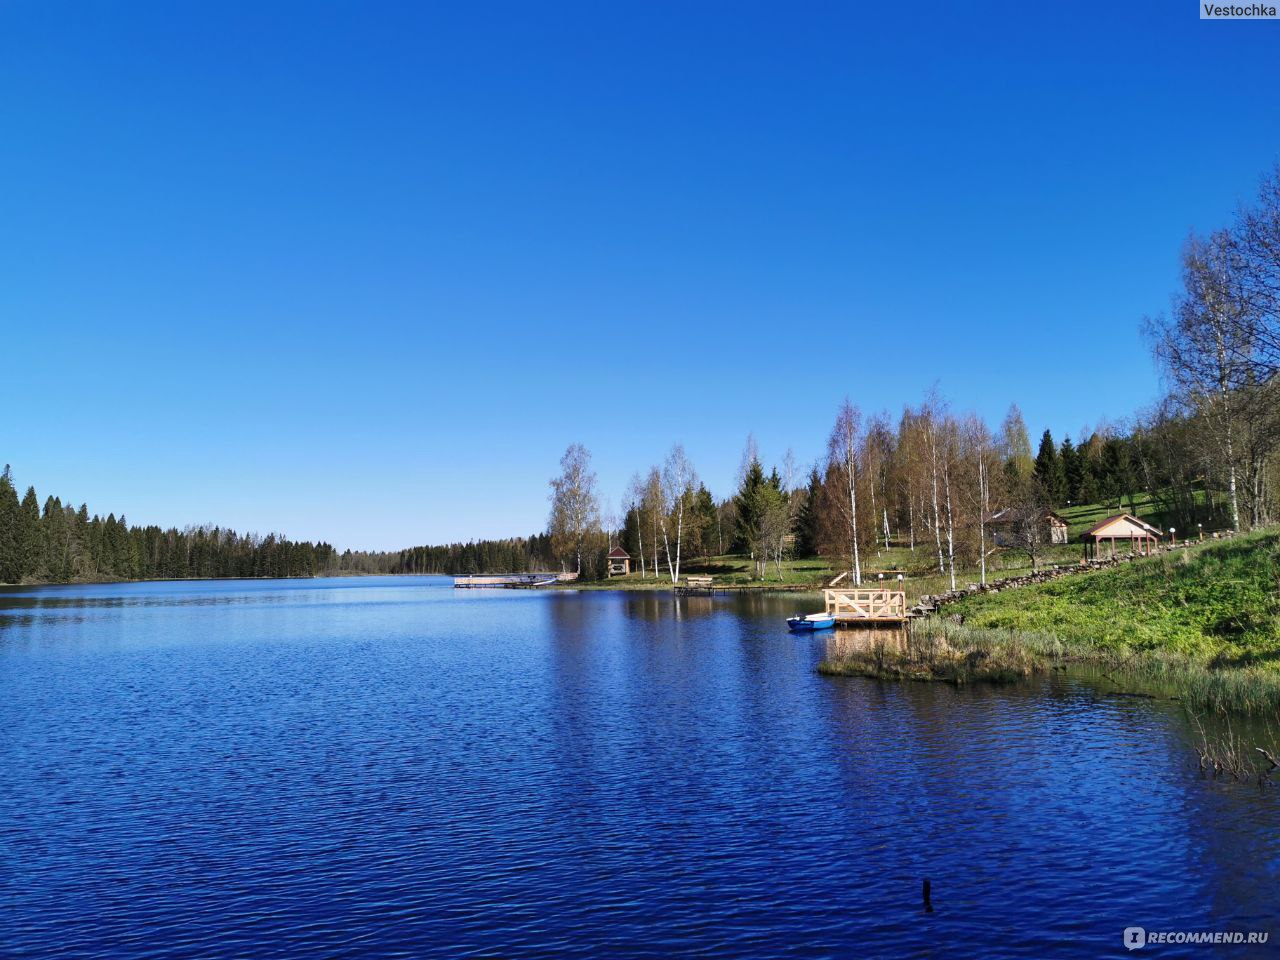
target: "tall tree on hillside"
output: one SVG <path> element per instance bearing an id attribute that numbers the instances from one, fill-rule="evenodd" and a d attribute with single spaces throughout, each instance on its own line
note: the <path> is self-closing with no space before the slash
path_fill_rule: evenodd
<path id="1" fill-rule="evenodd" d="M 1073 504 L 1078 504 L 1086 502 L 1083 498 L 1085 460 L 1075 448 L 1069 435 L 1064 437 L 1059 452 L 1059 459 L 1061 464 L 1064 483 L 1064 501 Z"/>
<path id="2" fill-rule="evenodd" d="M 1082 484 L 1079 497 L 1080 503 L 1096 503 L 1103 499 L 1101 483 L 1103 449 L 1105 444 L 1105 438 L 1101 431 L 1096 429 L 1089 433 L 1088 438 L 1077 450 L 1081 460 L 1082 474 Z"/>
<path id="3" fill-rule="evenodd" d="M 1046 429 L 1042 436 L 1034 467 L 1034 475 L 1052 505 L 1056 506 L 1066 499 L 1065 494 L 1066 479 L 1050 430 Z"/>
<path id="4" fill-rule="evenodd" d="M 1280 163 L 1264 179 L 1254 203 L 1242 209 L 1230 233 L 1231 265 L 1241 293 L 1250 310 L 1244 314 L 1227 314 L 1225 320 L 1239 324 L 1240 329 L 1228 339 L 1239 355 L 1233 368 L 1251 370 L 1250 382 L 1267 382 L 1280 373 Z"/>
<path id="5" fill-rule="evenodd" d="M 1233 529 L 1241 529 L 1239 483 L 1241 436 L 1264 410 L 1255 400 L 1261 399 L 1257 343 L 1263 323 L 1243 287 L 1244 270 L 1230 236 L 1223 230 L 1203 240 L 1193 236 L 1183 248 L 1183 289 L 1175 299 L 1172 317 L 1147 321 L 1146 327 L 1157 357 L 1180 402 L 1190 410 L 1200 412 L 1211 426 L 1218 445 L 1217 461 L 1226 477 Z"/>
<path id="6" fill-rule="evenodd" d="M 999 446 L 1005 462 L 1006 469 L 1016 483 L 1029 479 L 1034 471 L 1034 463 L 1028 431 L 1018 404 L 1012 404 L 1009 409 L 1002 424 L 999 435 Z"/>
<path id="7" fill-rule="evenodd" d="M 560 462 L 561 473 L 550 481 L 551 490 L 550 499 L 552 505 L 548 527 L 558 555 L 574 557 L 576 572 L 581 573 L 584 546 L 589 534 L 599 529 L 599 509 L 596 494 L 596 475 L 590 470 L 590 454 L 583 445 L 574 443 L 568 447 Z"/>
<path id="8" fill-rule="evenodd" d="M 1137 486 L 1137 477 L 1132 458 L 1130 445 L 1121 438 L 1112 436 L 1106 439 L 1102 447 L 1101 470 L 1101 490 L 1103 495 L 1109 502 L 1114 501 L 1122 508 L 1126 497 L 1129 501 L 1129 513 L 1136 513 L 1135 495 Z"/>

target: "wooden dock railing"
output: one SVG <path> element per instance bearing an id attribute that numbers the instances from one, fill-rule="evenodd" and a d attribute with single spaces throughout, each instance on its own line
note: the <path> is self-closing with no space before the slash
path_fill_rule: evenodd
<path id="1" fill-rule="evenodd" d="M 677 594 L 691 594 L 704 593 L 710 596 L 714 591 L 713 577 L 708 575 L 689 575 L 684 577 L 682 583 L 677 584 L 675 589 Z"/>
<path id="2" fill-rule="evenodd" d="M 905 591 L 870 588 L 849 587 L 838 589 L 827 589 L 823 591 L 827 614 L 834 616 L 839 621 L 902 622 L 907 616 Z"/>

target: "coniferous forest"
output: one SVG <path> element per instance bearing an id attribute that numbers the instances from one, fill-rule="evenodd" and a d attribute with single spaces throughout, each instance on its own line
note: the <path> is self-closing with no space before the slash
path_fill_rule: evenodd
<path id="1" fill-rule="evenodd" d="M 125 516 L 91 514 L 88 507 L 48 495 L 42 503 L 33 485 L 20 496 L 9 465 L 0 474 L 0 583 L 100 581 L 127 579 L 267 578 L 351 574 L 436 574 L 506 572 L 552 569 L 550 539 L 547 534 L 435 546 L 419 546 L 395 552 L 338 551 L 327 542 L 296 541 L 279 534 L 258 535 L 210 525 L 192 526 L 184 529 L 129 525 Z"/>
<path id="2" fill-rule="evenodd" d="M 340 560 L 331 544 L 292 541 L 280 535 L 259 536 L 213 526 L 162 529 L 158 526 L 130 526 L 124 516 L 90 514 L 87 505 L 76 506 L 50 495 L 41 503 L 33 485 L 20 498 L 8 465 L 0 476 L 0 582 L 15 583 L 24 581 L 65 582 L 80 580 L 278 577 L 310 576 L 326 570 L 337 570 Z"/>

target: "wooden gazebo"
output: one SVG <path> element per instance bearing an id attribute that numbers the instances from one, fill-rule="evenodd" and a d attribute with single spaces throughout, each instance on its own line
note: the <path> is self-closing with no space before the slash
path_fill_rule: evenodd
<path id="1" fill-rule="evenodd" d="M 630 572 L 630 555 L 620 547 L 614 547 L 607 555 L 607 575 L 611 577 L 617 575 L 627 576 Z"/>
<path id="2" fill-rule="evenodd" d="M 1117 553 L 1116 547 L 1117 541 L 1129 544 L 1129 552 L 1145 555 L 1154 552 L 1163 534 L 1161 530 L 1130 514 L 1120 514 L 1106 518 L 1083 533 L 1080 537 L 1085 544 L 1086 555 L 1099 556 L 1099 548 L 1109 542 L 1110 546 L 1110 556 L 1115 557 Z"/>

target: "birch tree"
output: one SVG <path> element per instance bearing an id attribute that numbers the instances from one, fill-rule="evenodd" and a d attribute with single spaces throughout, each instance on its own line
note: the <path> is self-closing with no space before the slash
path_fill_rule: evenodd
<path id="1" fill-rule="evenodd" d="M 1190 409 L 1201 411 L 1217 435 L 1219 461 L 1226 475 L 1233 530 L 1241 530 L 1238 443 L 1250 414 L 1249 403 L 1258 379 L 1251 367 L 1258 322 L 1240 286 L 1240 269 L 1229 236 L 1221 231 L 1204 240 L 1192 236 L 1183 250 L 1183 289 L 1175 299 L 1172 317 L 1147 322 L 1147 333 L 1154 341 L 1156 355 L 1180 398 Z"/>
<path id="2" fill-rule="evenodd" d="M 660 533 L 665 525 L 667 512 L 667 502 L 663 486 L 661 472 L 657 466 L 651 468 L 645 484 L 644 502 L 650 525 L 653 545 L 653 575 L 656 580 L 660 575 L 658 545 Z"/>
<path id="3" fill-rule="evenodd" d="M 636 526 L 639 555 L 639 567 L 642 578 L 647 578 L 647 571 L 645 563 L 644 532 L 646 523 L 645 502 L 646 487 L 638 472 L 633 474 L 626 493 L 626 508 L 628 512 L 633 512 L 636 518 Z"/>
<path id="4" fill-rule="evenodd" d="M 1241 355 L 1244 365 L 1255 370 L 1257 381 L 1270 381 L 1280 373 L 1280 163 L 1264 179 L 1255 202 L 1240 211 L 1230 235 L 1233 263 L 1237 266 L 1239 286 L 1250 308 L 1247 324 L 1232 341 L 1239 349 L 1248 344 L 1248 352 Z"/>
<path id="5" fill-rule="evenodd" d="M 980 417 L 971 414 L 965 418 L 961 434 L 963 447 L 961 456 L 966 480 L 964 487 L 970 515 L 977 532 L 977 550 L 981 584 L 987 583 L 987 523 L 992 513 L 994 496 L 992 486 L 993 476 L 998 476 L 999 458 L 987 426 Z"/>
<path id="6" fill-rule="evenodd" d="M 672 448 L 664 464 L 661 477 L 661 486 L 666 502 L 670 505 L 671 521 L 674 525 L 674 561 L 665 523 L 662 529 L 672 584 L 678 583 L 686 513 L 693 498 L 697 481 L 696 472 L 686 456 L 683 446 L 677 443 Z"/>
<path id="7" fill-rule="evenodd" d="M 839 493 L 830 499 L 840 518 L 849 552 L 854 583 L 860 585 L 862 581 L 858 521 L 859 454 L 861 443 L 861 413 L 846 397 L 839 410 L 828 442 L 828 474 Z"/>
<path id="8" fill-rule="evenodd" d="M 583 445 L 575 443 L 569 446 L 560 461 L 561 473 L 550 481 L 551 491 L 550 498 L 552 506 L 548 527 L 557 554 L 561 556 L 572 555 L 575 561 L 575 571 L 581 575 L 583 547 L 588 536 L 599 529 L 599 508 L 596 492 L 596 474 L 590 470 L 590 454 Z"/>

